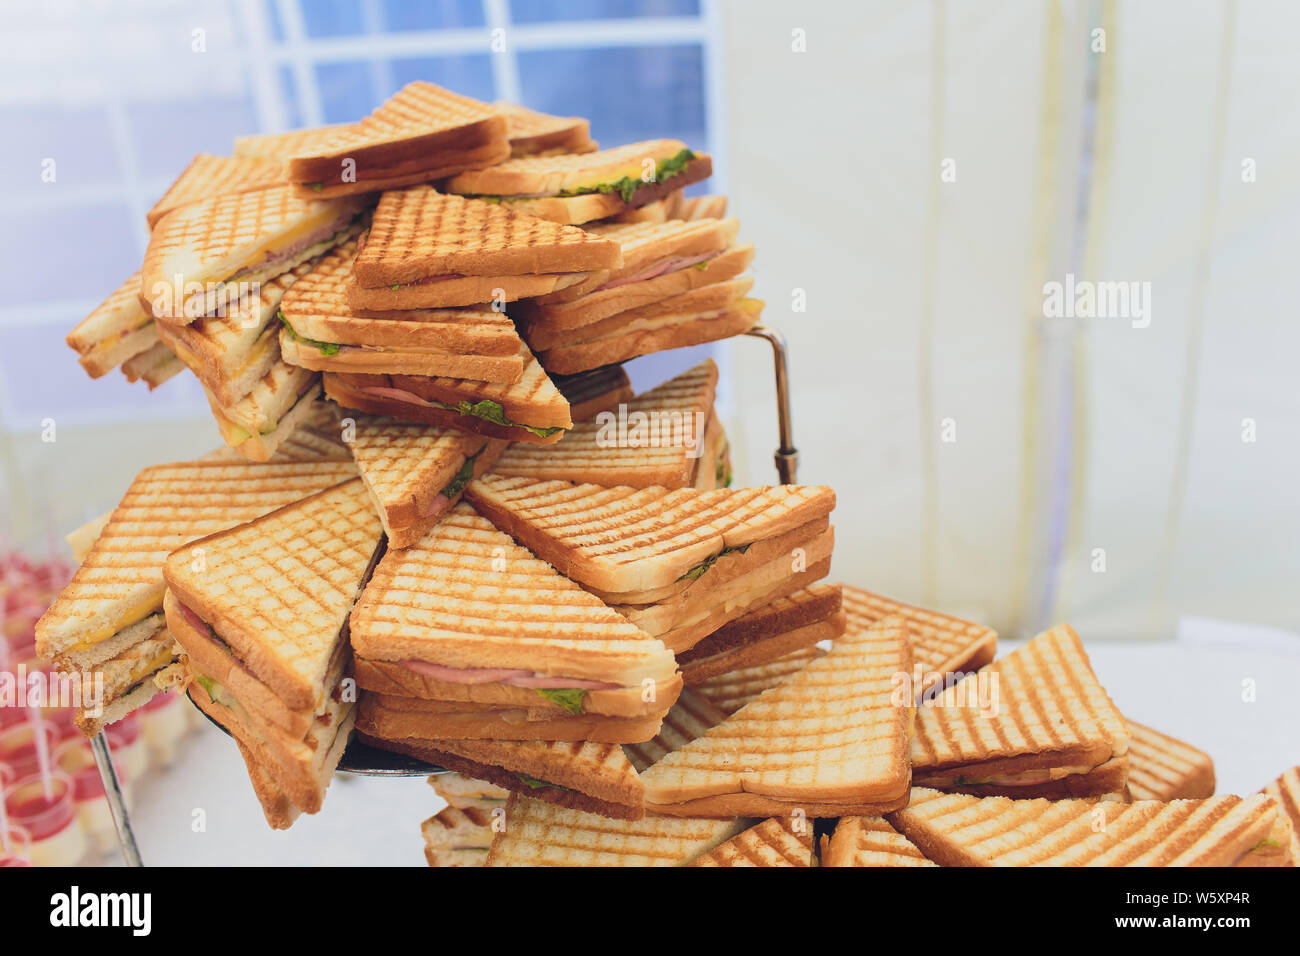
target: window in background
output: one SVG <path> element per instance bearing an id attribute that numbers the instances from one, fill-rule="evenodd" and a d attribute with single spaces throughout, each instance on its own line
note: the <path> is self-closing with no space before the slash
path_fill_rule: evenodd
<path id="1" fill-rule="evenodd" d="M 137 267 L 147 242 L 143 214 L 196 152 L 228 153 L 235 135 L 359 119 L 406 82 L 424 78 L 480 99 L 513 98 L 539 110 L 587 116 L 603 146 L 667 136 L 713 152 L 719 175 L 726 164 L 721 143 L 709 133 L 722 131 L 716 13 L 708 0 L 438 0 L 416 4 L 394 0 L 215 0 L 161 7 L 151 0 L 127 0 L 84 6 L 74 14 L 33 1 L 8 5 L 6 57 L 0 58 L 0 119 L 20 145 L 0 156 L 0 209 L 25 227 L 6 231 L 0 276 L 5 290 L 0 319 L 7 348 L 0 350 L 0 424 L 12 431 L 37 429 L 41 418 L 53 413 L 70 422 L 119 421 L 202 414 L 207 406 L 190 376 L 180 376 L 151 396 L 141 384 L 127 386 L 119 371 L 99 381 L 89 381 L 62 340 L 69 329 Z M 640 359 L 631 371 L 638 386 L 659 381 L 709 353 L 707 348 Z M 40 182 L 41 161 L 56 158 L 57 182 Z M 504 29 L 505 52 L 490 53 L 491 30 Z"/>

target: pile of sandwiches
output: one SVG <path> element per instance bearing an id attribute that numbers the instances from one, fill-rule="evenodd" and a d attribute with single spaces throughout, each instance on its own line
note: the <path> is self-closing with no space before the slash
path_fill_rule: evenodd
<path id="1" fill-rule="evenodd" d="M 835 538 L 835 491 L 820 485 L 733 486 L 730 446 L 717 408 L 718 366 L 709 358 L 638 395 L 621 363 L 651 353 L 725 339 L 755 328 L 762 309 L 745 274 L 753 257 L 722 197 L 683 194 L 711 174 L 711 158 L 671 139 L 599 149 L 586 121 L 472 99 L 417 81 L 353 124 L 241 138 L 230 157 L 199 155 L 149 213 L 150 244 L 141 269 L 68 336 L 92 376 L 117 368 L 154 386 L 184 367 L 202 383 L 224 444 L 200 459 L 146 467 L 113 510 L 68 536 L 81 567 L 37 625 L 38 653 L 102 690 L 76 713 L 88 736 L 175 688 L 234 739 L 269 826 L 279 829 L 322 810 L 330 782 L 353 742 L 441 767 L 429 780 L 448 805 L 421 826 L 431 865 L 946 865 L 1166 863 L 1289 865 L 1295 861 L 1296 773 L 1252 797 L 1214 796 L 1213 766 L 1202 752 L 1123 718 L 1105 693 L 1074 631 L 1062 624 L 999 658 L 993 629 L 829 581 Z"/>

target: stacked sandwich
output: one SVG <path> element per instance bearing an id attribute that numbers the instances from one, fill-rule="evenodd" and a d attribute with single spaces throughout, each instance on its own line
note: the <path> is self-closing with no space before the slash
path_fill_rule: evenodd
<path id="1" fill-rule="evenodd" d="M 1249 798 L 1213 794 L 1213 763 L 1196 749 L 1125 718 L 1108 697 L 1075 633 L 1062 623 L 998 659 L 993 629 L 826 580 L 831 568 L 835 492 L 823 486 L 734 487 L 711 359 L 637 396 L 619 363 L 651 352 L 720 340 L 753 329 L 762 307 L 744 274 L 753 257 L 722 197 L 685 198 L 681 190 L 710 176 L 712 160 L 671 139 L 598 150 L 585 120 L 484 103 L 417 81 L 354 123 L 242 139 L 231 157 L 199 155 L 150 212 L 151 241 L 142 268 L 68 337 L 92 376 L 119 367 L 154 384 L 186 365 L 201 382 L 228 448 L 209 459 L 145 469 L 114 512 L 73 534 L 84 563 L 38 626 L 38 650 L 101 689 L 77 715 L 89 734 L 174 685 L 235 739 L 271 827 L 317 811 L 352 739 L 446 769 L 434 782 L 450 806 L 423 824 L 427 859 L 435 865 L 978 865 L 1053 863 L 1286 865 L 1295 859 L 1296 772 Z"/>
<path id="2" fill-rule="evenodd" d="M 167 626 L 184 652 L 185 687 L 193 703 L 236 738 L 250 770 L 250 777 L 271 826 L 286 828 L 299 812 L 316 813 L 349 738 L 355 717 L 354 696 L 342 686 L 350 667 L 351 650 L 347 637 L 347 617 L 382 547 L 383 530 L 361 480 L 353 478 L 239 527 L 204 538 L 172 553 L 165 563 Z"/>
<path id="3" fill-rule="evenodd" d="M 191 541 L 251 521 L 355 475 L 351 461 L 325 460 L 318 461 L 259 463 L 206 461 L 156 466 L 144 470 L 97 533 L 73 579 L 40 619 L 36 627 L 37 653 L 66 673 L 79 675 L 88 690 L 74 719 L 88 737 L 147 703 L 159 689 L 152 678 L 174 663 L 176 655 L 163 615 L 163 565 L 169 553 Z"/>
<path id="4" fill-rule="evenodd" d="M 515 311 L 526 339 L 548 370 L 569 374 L 657 351 L 708 342 L 745 332 L 757 324 L 763 303 L 747 297 L 753 280 L 740 276 L 753 260 L 754 246 L 735 243 L 740 226 L 736 219 L 703 218 L 687 221 L 677 219 L 592 226 L 588 232 L 619 244 L 623 265 L 595 272 L 583 281 L 522 302 Z"/>

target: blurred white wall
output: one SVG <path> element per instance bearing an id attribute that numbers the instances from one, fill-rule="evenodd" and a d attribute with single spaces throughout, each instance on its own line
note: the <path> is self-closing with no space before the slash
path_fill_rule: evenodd
<path id="1" fill-rule="evenodd" d="M 768 299 L 766 319 L 791 341 L 800 480 L 832 484 L 838 491 L 836 577 L 902 598 L 973 615 L 1015 635 L 1067 618 L 1087 637 L 1167 638 L 1184 614 L 1297 627 L 1300 611 L 1289 596 L 1300 564 L 1300 516 L 1291 491 L 1300 461 L 1300 404 L 1289 365 L 1300 340 L 1288 281 L 1300 220 L 1293 170 L 1300 159 L 1300 62 L 1288 40 L 1300 24 L 1300 6 L 1281 2 L 934 3 L 790 4 L 760 1 L 725 5 L 731 193 L 744 236 L 758 246 L 756 295 Z M 748 480 L 770 480 L 774 438 L 767 356 L 756 342 L 732 346 L 738 418 L 733 423 Z M 1151 322 L 1140 328 L 1127 318 L 1044 319 L 1043 285 L 1069 272 L 1081 279 L 1151 283 Z M 795 289 L 806 290 L 807 312 L 791 310 Z M 1254 160 L 1257 180 L 1242 182 L 1244 159 Z"/>

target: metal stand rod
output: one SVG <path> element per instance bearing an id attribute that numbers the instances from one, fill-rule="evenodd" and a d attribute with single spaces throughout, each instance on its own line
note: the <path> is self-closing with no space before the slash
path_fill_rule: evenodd
<path id="1" fill-rule="evenodd" d="M 105 733 L 102 731 L 91 740 L 91 745 L 106 796 L 115 825 L 119 842 L 126 865 L 139 868 L 143 865 L 131 825 L 124 798 L 112 760 L 110 748 Z"/>
<path id="2" fill-rule="evenodd" d="M 773 457 L 781 484 L 794 484 L 797 480 L 798 452 L 793 443 L 788 376 L 788 353 L 785 339 L 779 331 L 759 324 L 744 334 L 768 340 L 773 351 L 780 446 Z"/>

